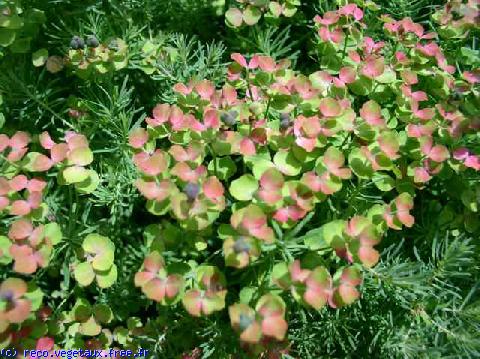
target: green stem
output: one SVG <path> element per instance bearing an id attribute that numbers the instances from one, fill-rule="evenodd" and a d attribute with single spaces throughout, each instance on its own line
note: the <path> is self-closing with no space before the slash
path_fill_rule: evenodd
<path id="1" fill-rule="evenodd" d="M 216 153 L 211 145 L 208 145 L 208 147 L 212 155 L 213 159 L 214 172 L 216 177 L 218 178 L 218 172 L 216 158 L 217 158 Z"/>
<path id="2" fill-rule="evenodd" d="M 9 161 L 6 157 L 1 154 L 0 155 L 0 159 L 1 159 L 10 165 L 11 165 L 18 169 L 21 169 L 21 166 L 18 165 L 13 162 Z"/>
<path id="3" fill-rule="evenodd" d="M 276 221 L 274 220 L 272 220 L 272 226 L 278 238 L 281 239 L 283 238 L 283 233 L 280 227 Z"/>
<path id="4" fill-rule="evenodd" d="M 72 186 L 68 186 L 69 207 L 69 212 L 68 217 L 69 215 L 68 224 L 68 237 L 71 238 L 72 233 L 72 229 L 74 225 L 74 208 L 75 204 L 73 200 Z"/>
<path id="5" fill-rule="evenodd" d="M 315 213 L 316 212 L 310 212 L 291 232 L 286 235 L 286 240 L 295 238 L 300 231 L 311 221 Z"/>
<path id="6" fill-rule="evenodd" d="M 247 88 L 249 93 L 250 99 L 252 102 L 252 103 L 254 102 L 253 95 L 250 84 L 250 79 L 249 77 L 250 73 L 248 69 L 246 70 L 246 74 Z M 249 136 L 251 135 L 252 129 L 252 124 L 250 120 L 249 122 Z"/>
<path id="7" fill-rule="evenodd" d="M 345 38 L 345 41 L 342 53 L 342 60 L 344 60 L 346 53 L 347 46 L 349 38 L 350 33 L 348 32 Z"/>
<path id="8" fill-rule="evenodd" d="M 247 87 L 251 101 L 254 102 L 253 95 L 250 84 L 250 79 L 249 77 L 250 73 L 250 72 L 247 68 L 246 73 L 246 77 Z"/>
<path id="9" fill-rule="evenodd" d="M 267 120 L 267 118 L 269 111 L 271 103 L 271 97 L 269 97 L 267 104 L 266 111 L 265 109 L 264 116 L 265 120 Z"/>

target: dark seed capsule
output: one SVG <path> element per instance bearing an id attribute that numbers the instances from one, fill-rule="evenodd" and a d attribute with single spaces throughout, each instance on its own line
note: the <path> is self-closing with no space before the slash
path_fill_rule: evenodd
<path id="1" fill-rule="evenodd" d="M 83 39 L 82 38 L 78 36 L 74 36 L 71 41 L 70 43 L 70 47 L 75 50 L 82 49 L 85 47 L 85 43 Z"/>
<path id="2" fill-rule="evenodd" d="M 221 117 L 222 122 L 229 126 L 233 126 L 235 125 L 237 121 L 236 116 L 237 118 L 238 114 L 236 111 L 230 111 L 222 114 Z"/>
<path id="3" fill-rule="evenodd" d="M 13 292 L 9 290 L 8 290 L 1 294 L 0 298 L 8 303 L 9 303 L 13 302 L 14 296 Z"/>
<path id="4" fill-rule="evenodd" d="M 90 36 L 89 35 L 86 41 L 86 44 L 88 47 L 95 48 L 99 46 L 99 42 L 97 38 L 93 35 Z"/>
<path id="5" fill-rule="evenodd" d="M 290 126 L 291 122 L 290 115 L 287 113 L 281 113 L 280 116 L 280 125 L 281 129 L 286 129 Z"/>
<path id="6" fill-rule="evenodd" d="M 242 331 L 246 330 L 253 322 L 254 321 L 253 318 L 243 313 L 241 313 L 239 317 L 239 326 Z"/>
<path id="7" fill-rule="evenodd" d="M 251 247 L 247 240 L 243 237 L 239 237 L 235 242 L 233 248 L 236 253 L 248 252 L 251 248 Z"/>
<path id="8" fill-rule="evenodd" d="M 194 200 L 197 196 L 198 195 L 200 190 L 199 185 L 193 183 L 189 183 L 185 186 L 184 191 L 184 192 L 187 196 L 189 200 Z"/>

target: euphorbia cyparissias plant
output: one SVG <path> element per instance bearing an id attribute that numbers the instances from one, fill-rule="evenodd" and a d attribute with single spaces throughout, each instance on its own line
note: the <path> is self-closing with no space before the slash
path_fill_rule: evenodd
<path id="1" fill-rule="evenodd" d="M 0 285 L 0 334 L 2 337 L 2 342 L 8 342 L 14 333 L 18 331 L 18 326 L 28 318 L 41 306 L 43 295 L 41 291 L 32 283 L 27 283 L 23 280 L 19 278 L 13 278 L 11 277 L 4 280 Z"/>
<path id="2" fill-rule="evenodd" d="M 283 340 L 287 330 L 287 324 L 284 318 L 285 312 L 285 304 L 279 295 L 268 293 L 260 298 L 254 310 L 244 303 L 238 303 L 234 304 L 229 307 L 229 313 L 232 326 L 239 332 L 241 340 L 250 343 L 257 343 L 261 340 L 262 336 L 272 337 L 278 340 Z"/>
<path id="3" fill-rule="evenodd" d="M 101 288 L 107 288 L 114 284 L 117 278 L 117 267 L 114 263 L 114 253 L 115 247 L 113 243 L 109 238 L 93 233 L 85 238 L 82 245 L 85 260 L 75 265 L 74 274 L 75 278 L 81 286 L 89 286 L 95 279 L 97 284 Z"/>
<path id="4" fill-rule="evenodd" d="M 350 4 L 315 18 L 318 35 L 318 48 L 324 69 L 306 76 L 291 69 L 288 61 L 278 61 L 258 53 L 248 58 L 238 53 L 232 54 L 225 85 L 218 89 L 208 79 L 174 86 L 178 96 L 177 104 L 158 104 L 146 121 L 147 127 L 134 129 L 130 137 L 130 144 L 135 152 L 134 161 L 141 174 L 135 185 L 147 199 L 147 210 L 156 215 L 170 215 L 182 229 L 205 235 L 215 229 L 222 240 L 226 266 L 242 271 L 270 256 L 273 249 L 285 260 L 262 272 L 254 286 L 261 288 L 265 277 L 283 289 L 289 289 L 295 299 L 304 305 L 319 309 L 326 305 L 334 308 L 353 303 L 360 295 L 358 287 L 362 282 L 361 267 L 374 267 L 381 256 L 375 248 L 388 229 L 398 230 L 414 225 L 413 209 L 415 193 L 427 187 L 434 176 L 447 176 L 464 171 L 479 170 L 478 155 L 465 145 L 478 127 L 478 111 L 472 117 L 450 101 L 451 94 L 459 88 L 467 99 L 478 95 L 478 81 L 470 74 L 456 74 L 433 35 L 408 18 L 397 22 L 385 16 L 385 35 L 393 41 L 377 42 L 364 35 L 363 10 L 355 4 Z M 200 278 L 194 283 L 188 283 L 183 303 L 192 316 L 206 315 L 223 308 L 227 285 L 218 269 L 204 264 Z M 259 325 L 253 310 L 247 306 L 231 308 L 232 325 L 241 331 L 241 340 L 258 343 L 263 333 L 281 340 L 284 334 L 251 329 Z M 299 237 L 299 232 L 324 204 L 345 205 L 348 210 L 334 212 L 333 219 Z M 345 200 L 345 193 L 359 193 L 366 185 L 375 188 L 382 202 L 363 209 Z M 288 246 L 298 247 L 298 241 L 306 245 L 295 258 Z M 214 284 L 204 274 L 206 267 L 219 278 Z M 167 292 L 162 285 L 154 299 L 163 301 Z M 245 312 L 242 322 L 239 312 Z"/>
<path id="5" fill-rule="evenodd" d="M 51 223 L 35 227 L 29 219 L 22 218 L 13 222 L 8 233 L 8 238 L 0 237 L 0 239 L 4 238 L 2 247 L 5 251 L 4 258 L 8 259 L 8 254 L 14 262 L 13 269 L 16 273 L 28 274 L 33 274 L 39 267 L 44 268 L 48 265 L 53 247 L 62 240 L 62 234 L 59 225 L 55 223 Z"/>
<path id="6" fill-rule="evenodd" d="M 193 288 L 185 292 L 183 299 L 183 304 L 185 308 L 191 315 L 196 316 L 209 315 L 215 311 L 222 310 L 225 306 L 225 297 L 227 292 L 226 287 L 226 281 L 224 275 L 215 266 L 198 266 L 196 273 L 196 284 Z"/>
<path id="7" fill-rule="evenodd" d="M 135 277 L 135 285 L 142 288 L 142 290 L 148 298 L 159 302 L 170 303 L 176 298 L 183 286 L 183 278 L 177 274 L 168 274 L 166 270 L 164 260 L 158 252 L 154 251 L 145 258 L 143 265 L 143 271 L 138 272 Z"/>
<path id="8" fill-rule="evenodd" d="M 22 296 L 27 292 L 27 285 L 23 280 L 16 278 L 9 278 L 0 284 L 0 301 L 1 305 L 0 320 L 0 333 L 3 333 L 8 327 L 10 323 L 15 324 L 21 323 L 29 316 L 31 308 L 31 302 Z"/>
<path id="9" fill-rule="evenodd" d="M 89 147 L 88 139 L 83 135 L 72 131 L 65 131 L 65 142 L 56 143 L 51 137 L 48 132 L 44 132 L 34 138 L 26 132 L 19 131 L 10 137 L 5 134 L 0 134 L 0 158 L 3 172 L 9 174 L 2 179 L 0 190 L 0 211 L 9 205 L 5 197 L 26 188 L 30 193 L 26 203 L 21 203 L 10 209 L 16 215 L 26 215 L 37 206 L 41 199 L 38 192 L 42 192 L 45 186 L 41 180 L 34 178 L 30 180 L 20 173 L 40 173 L 55 169 L 59 170 L 58 183 L 63 184 L 73 184 L 79 193 L 90 193 L 95 190 L 99 182 L 99 177 L 95 171 L 85 168 L 93 162 L 93 154 Z M 38 140 L 40 146 L 47 154 L 35 151 L 29 151 L 29 146 L 33 144 L 33 140 Z M 11 181 L 9 186 L 5 185 L 5 180 Z"/>

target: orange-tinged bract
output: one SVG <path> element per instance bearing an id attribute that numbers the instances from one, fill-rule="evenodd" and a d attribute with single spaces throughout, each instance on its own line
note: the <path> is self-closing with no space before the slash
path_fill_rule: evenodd
<path id="1" fill-rule="evenodd" d="M 225 297 L 227 293 L 226 286 L 226 281 L 224 275 L 219 271 L 217 267 L 211 266 L 201 266 L 197 268 L 196 275 L 196 283 L 195 287 L 186 291 L 183 297 L 182 301 L 185 308 L 192 316 L 207 316 L 212 314 L 213 312 L 221 310 L 225 307 Z"/>
<path id="2" fill-rule="evenodd" d="M 32 307 L 31 301 L 25 297 L 28 288 L 26 283 L 21 279 L 17 278 L 8 278 L 0 284 L 0 334 L 6 331 L 10 324 L 20 324 L 29 317 Z"/>
<path id="3" fill-rule="evenodd" d="M 230 320 L 233 327 L 240 332 L 240 339 L 245 342 L 251 344 L 258 343 L 263 336 L 273 338 L 277 340 L 283 340 L 286 334 L 288 325 L 284 318 L 285 314 L 285 304 L 280 297 L 272 293 L 268 293 L 260 298 L 257 303 L 255 310 L 243 303 L 237 303 L 230 306 L 229 311 Z"/>
<path id="4" fill-rule="evenodd" d="M 158 252 L 154 251 L 145 258 L 143 265 L 143 270 L 135 274 L 135 285 L 142 288 L 142 290 L 147 297 L 148 298 L 163 303 L 171 303 L 183 288 L 183 278 L 177 274 L 168 274 L 165 268 L 164 260 Z"/>
<path id="5" fill-rule="evenodd" d="M 83 256 L 80 260 L 80 262 L 74 265 L 74 276 L 80 286 L 88 286 L 95 280 L 97 284 L 100 288 L 107 288 L 113 285 L 117 279 L 117 267 L 114 261 L 114 254 L 115 246 L 113 242 L 108 238 L 95 233 L 91 233 L 84 239 L 82 244 Z"/>

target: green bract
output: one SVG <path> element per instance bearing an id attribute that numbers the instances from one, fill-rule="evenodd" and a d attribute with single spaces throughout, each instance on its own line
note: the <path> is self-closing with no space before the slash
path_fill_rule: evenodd
<path id="1" fill-rule="evenodd" d="M 277 1 L 263 0 L 252 1 L 236 0 L 233 5 L 238 7 L 232 7 L 227 10 L 225 14 L 225 21 L 227 26 L 235 28 L 242 26 L 243 24 L 250 26 L 257 24 L 264 13 L 267 19 L 276 19 L 283 15 L 288 18 L 294 16 L 297 11 L 297 7 L 301 4 L 300 0 L 281 0 Z"/>
<path id="2" fill-rule="evenodd" d="M 103 43 L 96 47 L 70 49 L 67 55 L 68 63 L 75 74 L 81 78 L 85 79 L 89 79 L 96 76 L 120 70 L 124 68 L 128 65 L 128 46 L 126 42 L 119 38 L 112 38 L 107 40 Z"/>
<path id="3" fill-rule="evenodd" d="M 108 324 L 113 318 L 113 314 L 108 305 L 102 304 L 96 304 L 92 306 L 86 299 L 80 298 L 75 303 L 69 314 L 69 319 L 76 323 L 73 327 L 81 334 L 87 336 L 97 336 L 102 331 L 102 324 Z M 72 330 L 72 325 L 69 329 Z"/>
<path id="4" fill-rule="evenodd" d="M 76 264 L 74 274 L 76 281 L 82 286 L 89 286 L 95 279 L 97 284 L 101 288 L 106 288 L 111 286 L 117 281 L 117 267 L 114 263 L 114 255 L 115 247 L 109 238 L 96 234 L 90 234 L 83 241 L 82 247 L 86 261 Z"/>
<path id="5" fill-rule="evenodd" d="M 185 308 L 191 315 L 196 316 L 209 315 L 216 311 L 222 310 L 225 306 L 225 297 L 227 292 L 226 288 L 226 281 L 224 275 L 215 266 L 199 266 L 196 271 L 195 287 L 186 291 L 183 297 L 183 304 Z"/>
<path id="6" fill-rule="evenodd" d="M 43 11 L 33 8 L 25 9 L 20 0 L 5 0 L 0 5 L 0 46 L 9 48 L 13 53 L 27 53 L 30 48 L 30 43 L 32 39 L 37 33 L 41 24 L 45 22 L 45 15 Z"/>
<path id="7" fill-rule="evenodd" d="M 258 188 L 258 184 L 255 178 L 251 175 L 244 175 L 237 180 L 232 181 L 230 188 L 230 192 L 235 199 L 242 201 L 247 201 L 252 199 L 254 194 Z"/>

